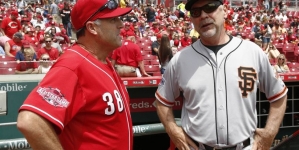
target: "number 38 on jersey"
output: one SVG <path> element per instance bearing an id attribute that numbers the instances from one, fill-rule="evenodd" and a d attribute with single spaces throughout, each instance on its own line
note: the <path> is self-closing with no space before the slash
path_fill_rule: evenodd
<path id="1" fill-rule="evenodd" d="M 115 111 L 122 112 L 124 108 L 123 101 L 118 91 L 116 90 L 113 91 L 114 96 L 116 99 L 116 103 L 114 103 L 114 100 L 112 95 L 110 94 L 112 93 L 107 92 L 102 95 L 102 99 L 107 103 L 107 108 L 105 110 L 105 114 L 107 115 L 111 115 L 115 113 Z M 118 106 L 115 106 L 116 105 Z"/>

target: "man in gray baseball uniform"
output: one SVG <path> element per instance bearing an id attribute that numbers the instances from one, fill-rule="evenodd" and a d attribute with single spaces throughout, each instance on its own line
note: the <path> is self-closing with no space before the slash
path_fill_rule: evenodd
<path id="1" fill-rule="evenodd" d="M 267 57 L 259 46 L 249 41 L 244 40 L 227 35 L 223 26 L 225 21 L 226 13 L 222 0 L 189 0 L 185 8 L 190 11 L 191 21 L 194 25 L 196 31 L 200 33 L 200 40 L 185 48 L 174 56 L 167 67 L 157 91 L 155 95 L 157 100 L 157 109 L 158 115 L 166 130 L 169 136 L 179 150 L 211 150 L 215 149 L 230 150 L 269 150 L 273 141 L 278 131 L 285 112 L 287 95 L 287 88 L 282 80 L 275 75 Z M 270 103 L 270 110 L 266 126 L 263 128 L 257 128 L 256 93 L 258 87 L 260 91 L 264 92 Z M 184 100 L 181 117 L 182 127 L 176 125 L 172 111 L 175 100 L 181 93 L 183 93 Z"/>

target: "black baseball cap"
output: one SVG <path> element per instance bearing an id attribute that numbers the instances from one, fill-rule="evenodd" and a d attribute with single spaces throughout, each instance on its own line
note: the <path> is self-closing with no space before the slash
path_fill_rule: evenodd
<path id="1" fill-rule="evenodd" d="M 200 0 L 188 0 L 185 6 L 185 9 L 189 11 L 191 10 L 192 5 L 198 1 Z M 223 3 L 223 0 L 216 0 L 219 1 L 222 3 Z"/>

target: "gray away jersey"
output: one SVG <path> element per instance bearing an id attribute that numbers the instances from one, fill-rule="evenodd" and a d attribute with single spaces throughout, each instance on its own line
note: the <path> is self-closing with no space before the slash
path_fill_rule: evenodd
<path id="1" fill-rule="evenodd" d="M 247 139 L 254 132 L 257 127 L 256 96 L 257 88 L 261 91 L 265 93 L 270 103 L 275 101 L 282 97 L 287 93 L 287 89 L 284 83 L 274 72 L 272 67 L 269 62 L 268 58 L 261 49 L 254 43 L 234 37 L 228 44 L 218 51 L 217 55 L 212 51 L 205 47 L 199 40 L 190 46 L 186 47 L 172 58 L 165 72 L 155 95 L 157 99 L 163 104 L 170 107 L 174 105 L 174 101 L 179 95 L 182 90 L 184 98 L 181 117 L 182 121 L 182 126 L 185 131 L 190 137 L 199 142 L 212 146 L 217 146 L 222 147 L 235 145 Z"/>

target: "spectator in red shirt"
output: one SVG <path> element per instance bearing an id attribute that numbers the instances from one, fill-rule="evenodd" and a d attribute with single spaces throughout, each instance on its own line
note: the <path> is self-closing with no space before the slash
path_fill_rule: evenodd
<path id="1" fill-rule="evenodd" d="M 45 25 L 46 29 L 47 27 L 51 27 L 52 23 L 54 22 L 55 26 L 57 24 L 53 21 L 53 18 L 50 14 L 47 19 L 48 19 L 48 21 Z"/>
<path id="2" fill-rule="evenodd" d="M 12 38 L 15 33 L 21 30 L 21 24 L 19 20 L 17 20 L 18 14 L 18 12 L 17 11 L 13 11 L 13 13 L 12 11 L 10 17 L 7 17 L 3 19 L 1 26 L 2 29 L 6 35 L 7 36 L 10 38 Z"/>
<path id="3" fill-rule="evenodd" d="M 28 41 L 31 45 L 33 45 L 37 46 L 38 44 L 38 40 L 34 34 L 35 31 L 34 28 L 30 27 L 32 28 L 27 28 L 27 34 L 24 35 L 24 40 Z"/>
<path id="4" fill-rule="evenodd" d="M 38 50 L 38 54 L 37 52 L 38 58 L 42 57 L 40 56 L 46 53 L 50 56 L 50 60 L 57 60 L 59 56 L 59 52 L 55 47 L 54 49 L 51 45 L 52 43 L 52 39 L 48 37 L 45 40 L 45 44 L 46 46 Z"/>
<path id="5" fill-rule="evenodd" d="M 124 24 L 125 26 L 122 30 L 121 28 L 121 33 L 120 33 L 123 38 L 127 38 L 129 34 L 130 35 L 134 35 L 135 37 L 135 34 L 133 30 L 131 30 L 130 24 L 131 23 L 127 22 Z"/>
<path id="6" fill-rule="evenodd" d="M 184 47 L 188 46 L 192 43 L 188 33 L 186 30 L 184 33 L 184 35 L 181 39 L 181 46 Z"/>
<path id="7" fill-rule="evenodd" d="M 15 73 L 18 74 L 37 74 L 38 72 L 38 64 L 36 62 L 32 62 L 34 61 L 34 56 L 35 52 L 33 48 L 29 45 L 29 43 L 25 45 L 24 46 L 24 53 L 25 61 L 22 61 L 17 65 Z"/>
<path id="8" fill-rule="evenodd" d="M 22 33 L 18 32 L 14 34 L 11 40 L 9 40 L 5 43 L 4 47 L 6 55 L 10 57 L 15 57 L 16 53 L 20 50 L 23 44 L 22 43 L 23 36 Z"/>
<path id="9" fill-rule="evenodd" d="M 142 58 L 140 47 L 136 44 L 135 43 L 136 41 L 134 36 L 129 36 L 123 43 L 123 45 L 115 50 L 112 55 L 112 65 L 115 66 L 117 73 L 122 77 L 132 77 L 151 76 L 146 73 L 144 68 L 143 57 Z M 138 67 L 139 65 L 139 69 Z"/>
<path id="10" fill-rule="evenodd" d="M 155 33 L 159 33 L 160 31 L 158 25 L 158 23 L 157 22 L 153 22 L 152 27 L 152 29 L 151 30 Z"/>
<path id="11" fill-rule="evenodd" d="M 70 45 L 70 40 L 67 34 L 65 29 L 64 28 L 60 31 L 62 32 L 56 33 L 55 39 L 56 38 L 57 39 L 59 44 L 68 44 L 70 47 L 69 43 Z"/>
<path id="12" fill-rule="evenodd" d="M 35 31 L 36 37 L 39 42 L 40 44 L 44 38 L 44 31 L 40 29 L 42 28 L 40 26 L 36 26 L 35 29 Z"/>

